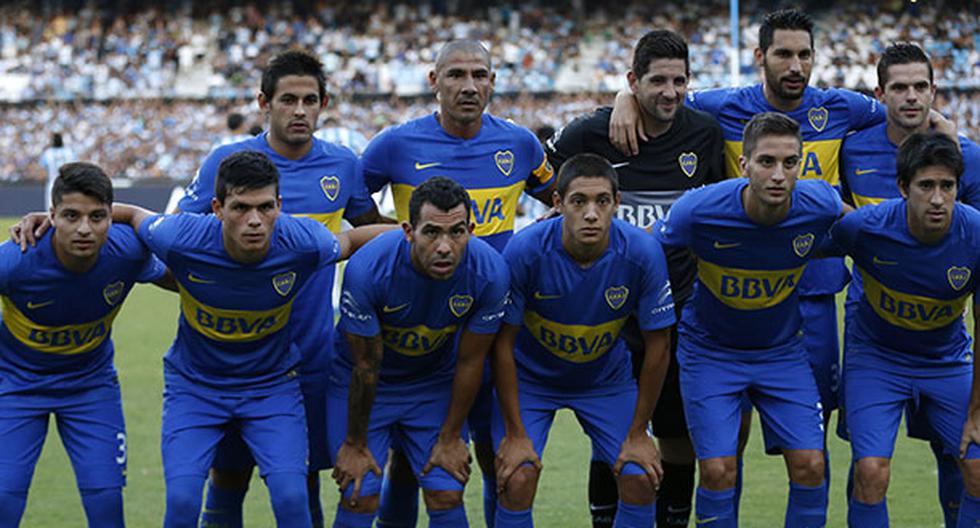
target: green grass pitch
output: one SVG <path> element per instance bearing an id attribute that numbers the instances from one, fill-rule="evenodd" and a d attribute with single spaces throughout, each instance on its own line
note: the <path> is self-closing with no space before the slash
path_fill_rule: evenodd
<path id="1" fill-rule="evenodd" d="M 139 528 L 161 526 L 164 506 L 164 486 L 159 446 L 162 382 L 162 358 L 175 334 L 178 309 L 176 296 L 147 285 L 135 288 L 115 324 L 116 364 L 120 374 L 128 434 L 128 483 L 124 493 L 127 525 Z M 573 528 L 590 526 L 586 495 L 587 470 L 590 451 L 586 438 L 571 414 L 562 411 L 556 420 L 543 461 L 544 471 L 534 511 L 537 526 Z M 942 527 L 942 519 L 936 496 L 936 478 L 932 454 L 924 442 L 907 440 L 900 432 L 893 466 L 889 506 L 893 527 Z M 45 447 L 35 473 L 22 527 L 82 527 L 85 522 L 72 471 L 52 420 Z M 760 528 L 782 525 L 787 493 L 786 472 L 781 458 L 763 455 L 757 416 L 745 465 L 745 488 L 741 509 L 741 527 Z M 828 527 L 846 526 L 844 483 L 850 455 L 848 445 L 830 434 L 832 478 Z M 274 526 L 274 521 L 263 482 L 255 477 L 245 507 L 245 526 Z M 467 488 L 466 503 L 471 525 L 483 526 L 481 480 L 477 471 Z M 329 527 L 339 494 L 326 473 L 322 474 L 322 499 Z M 0 219 L 3 234 L 12 219 Z"/>

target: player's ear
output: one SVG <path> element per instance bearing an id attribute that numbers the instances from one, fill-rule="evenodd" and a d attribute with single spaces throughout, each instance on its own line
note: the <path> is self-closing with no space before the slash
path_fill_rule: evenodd
<path id="1" fill-rule="evenodd" d="M 757 69 L 763 67 L 764 63 L 764 54 L 761 48 L 756 47 L 754 50 L 754 57 Z"/>
<path id="2" fill-rule="evenodd" d="M 322 100 L 321 101 L 320 108 L 321 110 L 325 109 L 328 105 L 330 101 L 330 97 L 329 94 L 325 94 Z"/>
<path id="3" fill-rule="evenodd" d="M 213 214 L 220 220 L 222 220 L 221 205 L 217 198 L 213 197 L 211 201 L 211 206 Z"/>
<path id="4" fill-rule="evenodd" d="M 264 111 L 268 111 L 270 102 L 268 97 L 261 90 L 257 92 L 256 99 L 261 110 Z"/>
<path id="5" fill-rule="evenodd" d="M 903 199 L 908 199 L 909 194 L 908 190 L 909 192 L 908 186 L 904 184 L 901 180 L 902 179 L 898 179 L 897 182 L 898 188 Z"/>
<path id="6" fill-rule="evenodd" d="M 468 231 L 471 235 L 474 233 L 476 224 L 474 222 L 470 222 L 467 226 Z"/>
<path id="7" fill-rule="evenodd" d="M 613 206 L 614 204 L 614 209 L 619 207 L 618 206 L 620 205 L 621 201 L 621 195 L 620 191 L 617 190 L 614 196 L 614 201 Z"/>
<path id="8" fill-rule="evenodd" d="M 436 93 L 437 74 L 434 69 L 429 71 L 427 76 L 430 89 L 433 93 Z"/>
<path id="9" fill-rule="evenodd" d="M 409 242 L 413 242 L 413 229 L 410 223 L 405 221 L 400 224 L 405 235 L 405 239 Z"/>
<path id="10" fill-rule="evenodd" d="M 747 176 L 747 166 L 748 160 L 744 155 L 740 155 L 738 161 L 740 173 L 741 176 Z"/>
<path id="11" fill-rule="evenodd" d="M 874 95 L 875 97 L 879 102 L 884 103 L 884 91 L 880 86 L 876 86 L 874 89 Z"/>
<path id="12" fill-rule="evenodd" d="M 627 73 L 627 77 L 628 85 L 631 91 L 635 94 L 637 90 L 637 87 L 639 79 L 635 72 L 630 69 Z"/>
<path id="13" fill-rule="evenodd" d="M 553 207 L 557 208 L 561 208 L 562 201 L 561 197 L 557 190 L 555 190 L 552 194 L 552 201 Z"/>

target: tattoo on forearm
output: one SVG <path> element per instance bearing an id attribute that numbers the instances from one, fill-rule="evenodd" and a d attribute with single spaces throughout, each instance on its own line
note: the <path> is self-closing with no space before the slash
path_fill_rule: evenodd
<path id="1" fill-rule="evenodd" d="M 380 338 L 349 337 L 351 340 L 354 363 L 349 391 L 348 426 L 348 437 L 360 440 L 366 440 L 368 426 L 368 422 L 376 391 L 378 375 L 382 357 L 382 343 Z"/>

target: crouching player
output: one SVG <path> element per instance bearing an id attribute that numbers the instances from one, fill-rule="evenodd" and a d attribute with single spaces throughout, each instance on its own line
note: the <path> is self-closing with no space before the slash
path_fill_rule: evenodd
<path id="1" fill-rule="evenodd" d="M 60 435 L 73 466 L 89 526 L 120 527 L 124 525 L 122 489 L 125 483 L 127 447 L 119 384 L 113 363 L 114 347 L 110 334 L 113 321 L 135 282 L 162 281 L 166 271 L 162 263 L 152 257 L 129 227 L 111 225 L 113 190 L 110 180 L 100 168 L 88 163 L 62 164 L 52 190 L 51 222 L 55 228 L 39 239 L 37 247 L 23 254 L 16 243 L 0 244 L 0 299 L 3 308 L 0 335 L 0 445 L 0 527 L 18 526 L 25 507 L 29 484 L 47 432 L 50 413 L 56 416 Z"/>
<path id="2" fill-rule="evenodd" d="M 560 171 L 554 202 L 562 216 L 524 229 L 509 242 L 503 253 L 511 272 L 511 302 L 496 345 L 494 363 L 498 397 L 492 425 L 497 451 L 497 473 L 500 490 L 495 526 L 501 528 L 533 526 L 531 509 L 540 472 L 539 466 L 525 463 L 523 453 L 529 438 L 538 457 L 542 453 L 557 409 L 572 409 L 592 442 L 594 457 L 614 468 L 620 498 L 614 527 L 650 527 L 655 519 L 655 496 L 662 473 L 659 454 L 646 428 L 662 387 L 669 359 L 669 328 L 675 320 L 665 258 L 660 245 L 642 230 L 614 218 L 620 199 L 616 170 L 605 159 L 593 154 L 579 154 L 565 162 Z M 619 334 L 629 315 L 636 315 L 646 345 L 638 388 L 632 374 L 630 354 Z"/>
<path id="3" fill-rule="evenodd" d="M 392 442 L 403 448 L 414 473 L 419 478 L 432 527 L 467 527 L 462 491 L 470 475 L 470 457 L 461 430 L 480 386 L 484 363 L 503 316 L 509 283 L 505 262 L 491 245 L 472 236 L 471 199 L 463 187 L 448 178 L 438 177 L 426 181 L 413 191 L 403 232 L 385 234 L 361 250 L 346 268 L 340 305 L 341 317 L 328 397 L 329 447 L 336 455 L 334 476 L 343 491 L 334 527 L 371 527 L 378 508 L 382 471 Z"/>
<path id="4" fill-rule="evenodd" d="M 976 526 L 980 521 L 980 430 L 980 390 L 973 364 L 978 347 L 968 337 L 963 315 L 972 294 L 975 332 L 977 327 L 977 271 L 980 266 L 980 212 L 956 202 L 958 184 L 965 164 L 956 144 L 946 136 L 918 133 L 909 136 L 898 149 L 897 162 L 898 187 L 903 198 L 889 200 L 846 216 L 831 229 L 833 242 L 853 258 L 855 274 L 862 278 L 850 287 L 860 289 L 853 324 L 847 325 L 845 364 L 845 412 L 855 466 L 854 491 L 849 501 L 848 525 L 863 528 L 889 525 L 885 496 L 888 485 L 890 460 L 903 410 L 908 403 L 916 406 L 942 440 L 944 452 L 958 458 L 966 489 L 959 514 L 958 526 Z"/>

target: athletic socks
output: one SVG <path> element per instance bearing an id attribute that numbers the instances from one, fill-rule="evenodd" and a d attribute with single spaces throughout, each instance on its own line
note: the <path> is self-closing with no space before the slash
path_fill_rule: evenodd
<path id="1" fill-rule="evenodd" d="M 791 482 L 787 506 L 785 528 L 821 528 L 825 526 L 828 506 L 826 484 L 815 486 L 807 486 Z"/>
<path id="2" fill-rule="evenodd" d="M 20 521 L 26 506 L 27 498 L 28 494 L 27 490 L 15 492 L 4 490 L 0 490 L 0 527 L 4 528 L 11 527 L 11 528 L 19 526 Z"/>
<path id="3" fill-rule="evenodd" d="M 959 518 L 957 528 L 974 528 L 980 525 L 980 498 L 974 497 L 968 494 L 964 494 L 962 498 L 961 505 L 959 512 Z"/>
<path id="4" fill-rule="evenodd" d="M 695 522 L 698 528 L 735 528 L 737 524 L 735 513 L 735 489 L 731 488 L 721 491 L 712 491 L 698 486 L 696 494 L 696 517 Z"/>
<path id="5" fill-rule="evenodd" d="M 588 489 L 589 505 L 593 528 L 612 528 L 616 512 L 618 497 L 617 483 L 610 467 L 603 462 L 593 460 L 590 465 Z"/>
<path id="6" fill-rule="evenodd" d="M 468 524 L 464 507 L 461 503 L 459 506 L 446 510 L 428 511 L 428 515 L 430 521 L 429 528 L 468 528 Z"/>
<path id="7" fill-rule="evenodd" d="M 204 510 L 201 514 L 201 528 L 243 528 L 243 504 L 247 489 L 226 489 L 215 486 L 213 480 L 208 479 Z"/>
<path id="8" fill-rule="evenodd" d="M 89 527 L 121 528 L 125 527 L 123 510 L 122 489 L 118 487 L 114 488 L 90 489 L 80 489 L 81 498 Z"/>
<path id="9" fill-rule="evenodd" d="M 656 526 L 662 528 L 684 528 L 688 527 L 694 490 L 695 472 L 695 464 L 674 464 L 663 462 L 663 478 L 656 504 Z"/>
<path id="10" fill-rule="evenodd" d="M 419 489 L 417 484 L 393 481 L 390 477 L 389 472 L 385 472 L 382 482 L 377 524 L 378 528 L 414 528 L 417 522 L 419 507 Z"/>
<path id="11" fill-rule="evenodd" d="M 613 526 L 615 528 L 647 528 L 652 526 L 656 517 L 656 503 L 641 505 L 628 504 L 618 500 L 616 517 Z"/>
<path id="12" fill-rule="evenodd" d="M 955 459 L 944 452 L 940 442 L 931 441 L 930 446 L 936 459 L 938 478 L 938 493 L 941 507 L 944 515 L 946 526 L 951 527 L 956 526 L 959 517 L 960 503 L 965 494 L 964 484 L 961 472 Z"/>
<path id="13" fill-rule="evenodd" d="M 497 503 L 495 511 L 495 522 L 494 526 L 497 528 L 529 528 L 533 527 L 533 517 L 531 508 L 524 510 L 515 511 L 509 510 Z"/>
<path id="14" fill-rule="evenodd" d="M 884 500 L 874 504 L 865 504 L 857 500 L 852 495 L 849 499 L 847 519 L 849 528 L 880 528 L 888 526 L 888 517 L 886 501 Z"/>
<path id="15" fill-rule="evenodd" d="M 495 478 L 483 474 L 483 501 L 485 522 L 487 528 L 495 528 L 495 511 L 497 504 L 497 495 L 496 482 Z"/>

